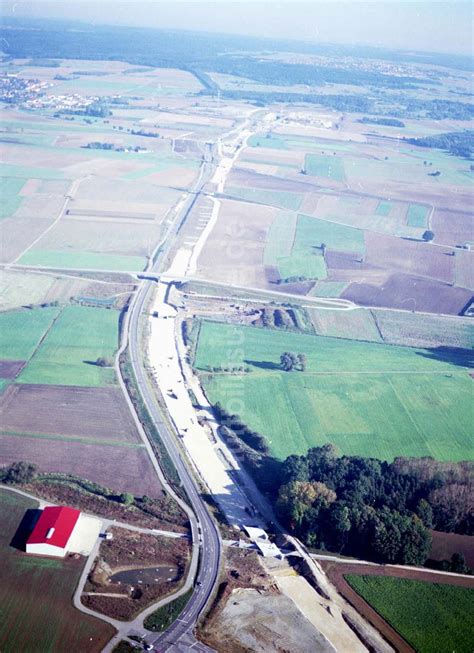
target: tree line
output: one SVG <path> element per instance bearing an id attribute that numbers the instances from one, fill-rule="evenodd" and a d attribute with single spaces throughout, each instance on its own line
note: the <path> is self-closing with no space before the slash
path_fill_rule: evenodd
<path id="1" fill-rule="evenodd" d="M 247 427 L 238 415 L 230 415 L 218 403 L 214 408 L 217 420 L 223 425 L 221 433 L 262 490 L 276 507 L 277 515 L 286 528 L 309 546 L 380 562 L 418 565 L 426 563 L 431 547 L 430 529 L 461 534 L 474 535 L 474 516 L 472 512 L 472 483 L 474 464 L 470 462 L 450 463 L 439 462 L 430 457 L 418 458 L 397 458 L 391 463 L 372 458 L 339 455 L 332 444 L 310 448 L 306 455 L 292 455 L 282 462 L 272 457 L 265 438 Z"/>

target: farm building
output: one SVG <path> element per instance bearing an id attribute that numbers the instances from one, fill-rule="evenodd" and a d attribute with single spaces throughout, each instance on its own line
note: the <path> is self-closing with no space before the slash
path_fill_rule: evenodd
<path id="1" fill-rule="evenodd" d="M 80 511 L 72 508 L 66 507 L 57 506 L 53 507 L 45 507 L 27 541 L 26 548 L 27 553 L 64 557 L 68 549 L 68 544 L 79 519 Z"/>

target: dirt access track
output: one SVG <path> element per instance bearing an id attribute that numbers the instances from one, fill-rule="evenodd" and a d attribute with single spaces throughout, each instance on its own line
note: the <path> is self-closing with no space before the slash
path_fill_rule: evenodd
<path id="1" fill-rule="evenodd" d="M 344 575 L 352 574 L 363 575 L 384 576 L 428 582 L 453 585 L 470 588 L 474 588 L 474 578 L 467 576 L 454 576 L 409 568 L 351 563 L 336 563 L 325 561 L 320 561 L 322 566 L 328 577 L 345 599 L 370 623 L 375 627 L 390 644 L 400 653 L 414 653 L 414 649 L 402 638 L 400 634 L 385 621 L 345 580 Z"/>

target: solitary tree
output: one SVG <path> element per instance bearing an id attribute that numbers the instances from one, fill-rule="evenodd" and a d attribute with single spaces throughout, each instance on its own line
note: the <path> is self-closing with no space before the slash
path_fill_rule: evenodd
<path id="1" fill-rule="evenodd" d="M 125 505 L 128 506 L 132 505 L 134 501 L 134 498 L 133 494 L 129 493 L 122 493 L 120 496 L 120 502 Z"/>
<path id="2" fill-rule="evenodd" d="M 96 360 L 95 364 L 100 367 L 113 367 L 114 363 L 113 359 L 112 358 L 104 357 L 98 357 Z"/>
<path id="3" fill-rule="evenodd" d="M 427 230 L 423 233 L 422 238 L 425 242 L 429 242 L 433 240 L 435 236 L 434 232 L 430 230 Z"/>
<path id="4" fill-rule="evenodd" d="M 280 362 L 281 368 L 285 371 L 292 371 L 298 363 L 297 357 L 294 353 L 290 352 L 284 352 L 280 357 Z"/>
<path id="5" fill-rule="evenodd" d="M 304 353 L 300 353 L 297 355 L 298 365 L 300 370 L 304 372 L 306 368 L 307 360 L 307 358 L 305 354 Z"/>

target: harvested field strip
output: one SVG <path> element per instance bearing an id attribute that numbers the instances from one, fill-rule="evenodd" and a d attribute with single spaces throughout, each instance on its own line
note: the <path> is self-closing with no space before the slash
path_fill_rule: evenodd
<path id="1" fill-rule="evenodd" d="M 344 181 L 345 177 L 344 170 L 344 166 L 342 158 L 328 155 L 310 154 L 305 155 L 305 168 L 306 174 L 314 176 L 322 177 L 338 181 Z"/>
<path id="2" fill-rule="evenodd" d="M 2 429 L 11 433 L 43 434 L 47 437 L 56 436 L 66 439 L 70 437 L 86 441 L 109 442 L 141 443 L 135 424 L 120 389 L 116 387 L 93 388 L 69 386 L 14 384 L 2 399 Z"/>
<path id="3" fill-rule="evenodd" d="M 474 616 L 473 603 L 474 593 L 470 588 L 383 576 L 361 576 L 352 574 L 345 577 L 349 584 L 420 653 L 439 653 L 439 651 L 456 651 L 456 653 L 471 653 L 474 639 Z"/>
<path id="4" fill-rule="evenodd" d="M 118 324 L 119 312 L 111 310 L 81 306 L 68 306 L 63 311 L 35 354 L 18 379 L 20 383 L 89 386 L 99 386 L 115 383 L 114 369 L 97 366 L 94 362 L 100 357 L 109 358 L 113 356 L 118 344 Z"/>
<path id="5" fill-rule="evenodd" d="M 84 559 L 67 558 L 62 561 L 29 556 L 11 546 L 11 542 L 27 510 L 37 509 L 39 503 L 4 490 L 0 490 L 0 520 L 2 527 L 0 534 L 0 556 L 2 561 L 0 591 L 0 603 L 2 607 L 2 618 L 0 624 L 0 650 L 5 651 L 80 651 L 86 653 L 101 650 L 114 633 L 114 629 L 104 622 L 81 613 L 72 606 L 72 597 L 84 564 Z"/>
<path id="6" fill-rule="evenodd" d="M 264 159 L 260 157 L 252 157 L 251 153 L 246 153 L 238 160 L 240 161 L 248 163 L 265 164 L 263 165 L 276 166 L 282 169 L 291 168 L 296 169 L 300 169 L 301 166 L 297 163 L 293 163 L 286 161 L 278 160 L 277 157 L 270 159 Z"/>
<path id="7" fill-rule="evenodd" d="M 427 227 L 427 220 L 429 212 L 429 208 L 425 206 L 418 204 L 410 204 L 407 213 L 407 224 L 412 227 L 416 227 L 423 228 Z"/>
<path id="8" fill-rule="evenodd" d="M 80 270 L 82 269 L 112 271 L 127 271 L 138 272 L 143 270 L 146 266 L 146 261 L 145 257 L 137 256 L 130 256 L 68 250 L 56 250 L 31 249 L 18 261 L 22 265 L 27 265 L 51 268 Z"/>
<path id="9" fill-rule="evenodd" d="M 203 374 L 203 382 L 211 402 L 219 401 L 231 410 L 232 401 L 238 396 L 244 407 L 241 416 L 245 423 L 268 438 L 271 452 L 279 459 L 297 453 L 305 453 L 309 447 L 331 442 L 344 454 L 376 457 L 383 460 L 391 460 L 397 456 L 431 456 L 440 460 L 464 460 L 474 456 L 471 433 L 472 409 L 472 383 L 466 369 L 469 364 L 470 352 L 450 352 L 448 356 L 436 355 L 436 350 L 424 350 L 328 337 L 305 335 L 251 327 L 236 327 L 204 321 L 201 328 L 195 366 L 202 371 L 221 365 L 225 361 L 229 342 L 239 342 L 243 360 L 232 360 L 233 365 L 248 367 L 252 371 L 243 375 Z M 289 373 L 279 370 L 279 356 L 284 351 L 304 352 L 307 357 L 306 371 Z M 358 324 L 362 332 L 368 325 Z"/>
<path id="10" fill-rule="evenodd" d="M 374 342 L 383 342 L 383 341 L 371 312 L 364 309 L 360 309 L 344 312 L 333 310 L 328 310 L 308 309 L 311 316 L 315 331 L 318 335 Z"/>
<path id="11" fill-rule="evenodd" d="M 19 433 L 0 428 L 0 432 L 4 435 L 15 437 L 23 437 L 48 440 L 68 442 L 77 442 L 85 444 L 96 444 L 102 446 L 108 446 L 132 448 L 143 448 L 145 445 L 137 443 L 131 443 L 120 441 L 95 439 L 86 437 L 64 436 L 51 434 L 29 433 L 25 432 Z"/>
<path id="12" fill-rule="evenodd" d="M 26 361 L 22 360 L 22 361 L 11 361 L 0 360 L 0 378 L 7 379 L 14 379 L 24 366 Z"/>
<path id="13" fill-rule="evenodd" d="M 251 188 L 236 187 L 226 186 L 225 190 L 225 194 L 237 199 L 241 199 L 246 201 L 259 203 L 286 209 L 297 211 L 300 207 L 304 197 L 301 193 L 297 193 L 286 191 L 274 191 Z"/>
<path id="14" fill-rule="evenodd" d="M 455 275 L 456 285 L 467 289 L 474 290 L 474 252 L 465 250 L 456 251 L 455 262 Z"/>
<path id="15" fill-rule="evenodd" d="M 449 348 L 472 349 L 474 345 L 474 324 L 470 318 L 465 318 L 445 316 L 439 316 L 397 311 L 390 311 L 381 309 L 371 310 L 383 338 L 388 343 L 412 346 L 442 347 L 440 353 L 444 352 L 449 355 Z"/>
<path id="16" fill-rule="evenodd" d="M 36 348 L 43 337 L 59 314 L 59 308 L 39 308 L 31 310 L 22 310 L 5 312 L 0 314 L 0 359 L 7 360 L 28 360 L 33 354 Z"/>
<path id="17" fill-rule="evenodd" d="M 278 260 L 282 257 L 291 255 L 295 233 L 297 220 L 297 215 L 293 212 L 282 212 L 278 213 L 269 230 L 265 247 L 264 256 L 264 265 L 278 265 Z"/>
<path id="18" fill-rule="evenodd" d="M 34 462 L 40 472 L 47 472 L 68 474 L 97 483 L 104 487 L 112 488 L 117 492 L 130 492 L 137 496 L 147 495 L 151 497 L 161 497 L 161 488 L 145 447 L 135 447 L 109 446 L 87 442 L 72 442 L 68 440 L 55 440 L 26 436 L 19 437 L 3 434 L 0 438 L 0 461 L 3 466 L 19 460 Z"/>

